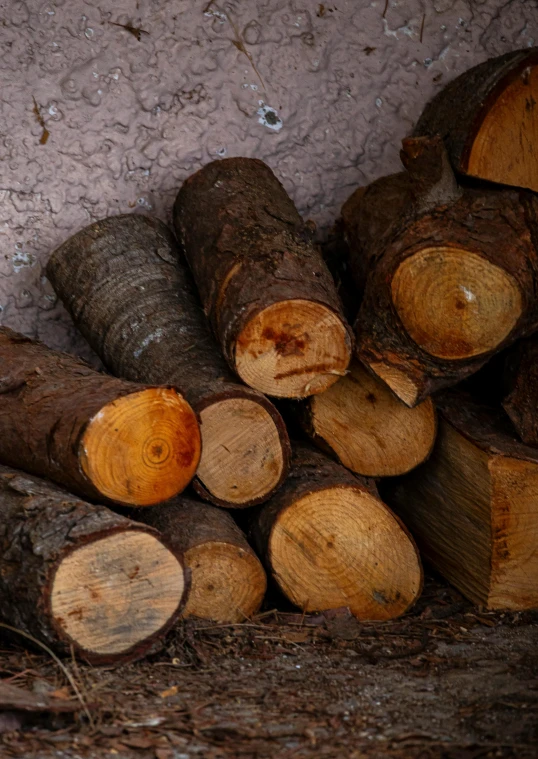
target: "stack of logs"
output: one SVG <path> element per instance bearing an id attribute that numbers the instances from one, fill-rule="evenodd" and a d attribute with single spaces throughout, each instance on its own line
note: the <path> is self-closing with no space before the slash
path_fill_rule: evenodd
<path id="1" fill-rule="evenodd" d="M 183 184 L 172 212 L 177 239 L 161 221 L 135 214 L 107 218 L 82 230 L 51 254 L 46 274 L 77 325 L 110 374 L 0 327 L 0 615 L 3 622 L 53 647 L 98 663 L 130 660 L 149 652 L 180 617 L 193 616 L 231 623 L 248 619 L 260 608 L 269 581 L 305 613 L 346 606 L 360 619 L 385 620 L 406 612 L 422 591 L 422 567 L 412 533 L 425 557 L 471 599 L 489 608 L 528 608 L 538 605 L 538 343 L 538 222 L 538 130 L 538 50 L 524 50 L 486 62 L 453 82 L 429 105 L 401 152 L 404 171 L 357 190 L 346 202 L 325 262 L 310 224 L 304 222 L 273 172 L 258 159 L 233 158 L 210 163 Z M 340 296 L 355 327 L 348 326 Z"/>

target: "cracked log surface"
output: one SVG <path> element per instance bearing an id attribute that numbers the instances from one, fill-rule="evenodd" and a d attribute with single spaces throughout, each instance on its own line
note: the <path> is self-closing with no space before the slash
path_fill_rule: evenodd
<path id="1" fill-rule="evenodd" d="M 94 664 L 117 663 L 140 658 L 149 652 L 179 616 L 187 595 L 188 583 L 181 559 L 164 545 L 156 531 L 131 521 L 101 506 L 91 505 L 46 482 L 0 465 L 0 617 L 2 621 L 30 635 L 61 653 L 69 653 L 72 645 L 77 655 Z"/>
<path id="2" fill-rule="evenodd" d="M 184 182 L 174 204 L 174 224 L 196 282 L 205 312 L 230 367 L 249 385 L 269 395 L 281 397 L 304 397 L 327 390 L 346 371 L 351 355 L 352 339 L 333 280 L 313 239 L 312 231 L 304 222 L 281 184 L 267 165 L 257 159 L 232 158 L 210 163 Z"/>

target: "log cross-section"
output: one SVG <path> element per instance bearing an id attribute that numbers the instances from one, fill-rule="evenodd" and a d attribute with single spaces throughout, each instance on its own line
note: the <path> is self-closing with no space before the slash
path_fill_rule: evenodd
<path id="1" fill-rule="evenodd" d="M 257 159 L 231 158 L 210 163 L 185 181 L 177 197 L 174 208 L 174 224 L 196 281 L 204 308 L 229 365 L 249 385 L 271 396 L 284 397 L 304 397 L 324 391 L 346 372 L 351 353 L 351 337 L 332 278 L 313 239 L 312 231 L 304 222 L 281 184 L 267 165 Z"/>
<path id="2" fill-rule="evenodd" d="M 174 387 L 149 387 L 111 377 L 95 371 L 84 362 L 70 355 L 54 351 L 7 328 L 0 328 L 0 462 L 52 480 L 87 498 L 135 506 L 147 506 L 165 500 L 183 490 L 194 476 L 200 458 L 201 440 L 196 414 L 184 398 Z"/>

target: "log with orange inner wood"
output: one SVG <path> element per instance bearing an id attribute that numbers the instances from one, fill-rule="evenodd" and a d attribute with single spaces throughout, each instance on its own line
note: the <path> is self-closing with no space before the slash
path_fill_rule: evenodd
<path id="1" fill-rule="evenodd" d="M 0 331 L 0 503 L 5 518 L 0 533 L 1 620 L 61 651 L 70 648 L 91 662 L 126 661 L 153 650 L 176 619 L 193 616 L 233 624 L 252 618 L 263 602 L 268 583 L 305 612 L 347 606 L 359 619 L 386 620 L 407 612 L 422 591 L 422 569 L 418 550 L 469 598 L 489 608 L 523 609 L 538 606 L 538 568 L 533 547 L 538 536 L 538 379 L 536 373 L 538 314 L 538 207 L 535 164 L 516 150 L 510 162 L 492 160 L 503 133 L 522 135 L 522 146 L 538 140 L 530 114 L 537 95 L 537 53 L 530 49 L 490 61 L 460 77 L 428 105 L 413 135 L 402 142 L 403 171 L 357 190 L 344 205 L 333 248 L 336 258 L 325 263 L 310 223 L 305 223 L 272 170 L 258 159 L 236 158 L 212 162 L 184 182 L 172 212 L 178 241 L 162 222 L 134 214 L 103 219 L 76 233 L 51 255 L 46 275 L 111 376 L 2 327 Z M 354 330 L 349 327 L 339 295 L 345 293 L 346 314 L 353 316 Z M 449 118 L 459 97 L 463 117 Z"/>

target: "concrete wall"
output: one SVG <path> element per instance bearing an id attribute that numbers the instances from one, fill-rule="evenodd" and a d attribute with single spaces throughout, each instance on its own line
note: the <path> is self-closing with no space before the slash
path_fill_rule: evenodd
<path id="1" fill-rule="evenodd" d="M 371 0 L 254 0 L 0 0 L 0 54 L 2 77 L 0 96 L 0 322 L 57 347 L 90 355 L 44 278 L 43 268 L 51 250 L 84 225 L 107 215 L 135 211 L 168 219 L 177 188 L 186 177 L 208 161 L 223 156 L 245 155 L 263 158 L 275 171 L 303 213 L 316 221 L 321 230 L 332 223 L 352 188 L 398 169 L 399 141 L 409 132 L 427 100 L 455 75 L 491 56 L 538 43 L 538 5 L 532 0 Z M 50 136 L 44 145 L 40 143 L 43 131 L 34 111 L 34 98 Z M 116 23 L 141 27 L 140 40 Z"/>

